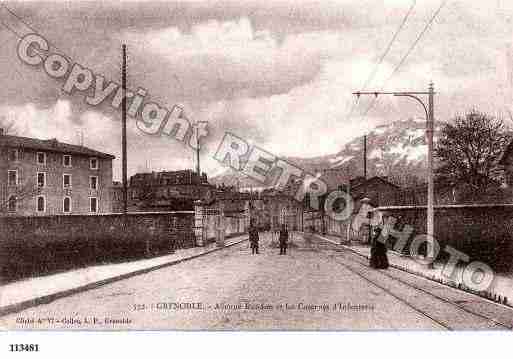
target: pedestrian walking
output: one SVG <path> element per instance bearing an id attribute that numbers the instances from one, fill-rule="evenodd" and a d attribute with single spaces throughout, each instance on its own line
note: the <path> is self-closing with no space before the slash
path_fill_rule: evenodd
<path id="1" fill-rule="evenodd" d="M 304 233 L 304 237 L 305 243 L 307 247 L 311 247 L 312 243 L 313 235 L 314 235 L 314 231 L 313 226 L 308 227 L 308 229 L 309 230 Z"/>
<path id="2" fill-rule="evenodd" d="M 380 239 L 381 233 L 382 231 L 380 227 L 375 227 L 374 234 L 371 240 L 371 248 L 370 263 L 370 267 L 377 269 L 387 269 L 389 266 L 388 258 L 386 253 L 387 251 L 386 245 Z"/>
<path id="3" fill-rule="evenodd" d="M 289 234 L 285 224 L 283 224 L 279 233 L 279 241 L 280 251 L 280 255 L 286 255 L 286 252 L 288 244 Z"/>
<path id="4" fill-rule="evenodd" d="M 249 231 L 248 229 L 249 235 L 249 239 L 250 245 L 252 252 L 252 254 L 259 254 L 259 235 L 258 230 L 255 225 L 253 221 L 251 221 L 250 224 Z"/>

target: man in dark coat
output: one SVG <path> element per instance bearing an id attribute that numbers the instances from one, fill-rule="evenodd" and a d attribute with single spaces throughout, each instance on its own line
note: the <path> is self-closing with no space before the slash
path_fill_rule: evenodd
<path id="1" fill-rule="evenodd" d="M 252 254 L 259 254 L 259 235 L 258 230 L 255 225 L 253 221 L 251 221 L 250 224 L 249 231 L 248 229 L 250 246 L 252 250 Z"/>
<path id="2" fill-rule="evenodd" d="M 280 255 L 286 255 L 287 246 L 289 237 L 288 231 L 286 228 L 285 224 L 283 224 L 280 231 L 279 235 Z"/>
<path id="3" fill-rule="evenodd" d="M 377 269 L 387 269 L 389 266 L 389 264 L 386 252 L 387 252 L 387 248 L 385 244 L 380 240 L 380 237 L 382 232 L 381 228 L 377 227 L 374 230 L 374 235 L 371 242 L 371 246 L 370 267 Z"/>

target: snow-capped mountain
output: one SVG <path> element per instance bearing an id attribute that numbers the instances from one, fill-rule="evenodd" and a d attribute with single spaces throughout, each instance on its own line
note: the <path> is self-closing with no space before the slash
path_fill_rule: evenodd
<path id="1" fill-rule="evenodd" d="M 367 173 L 368 177 L 376 175 L 388 177 L 399 185 L 407 185 L 417 182 L 423 182 L 425 178 L 427 158 L 427 145 L 425 135 L 425 121 L 411 120 L 399 121 L 377 127 L 367 134 Z M 345 144 L 339 152 L 334 154 L 310 158 L 290 157 L 285 158 L 288 162 L 293 163 L 308 172 L 326 178 L 329 185 L 342 182 L 347 182 L 349 178 L 363 175 L 363 155 L 364 141 L 362 135 Z M 258 188 L 265 187 L 266 184 L 260 184 L 245 176 L 232 170 L 227 170 L 226 172 L 211 179 L 211 183 Z M 440 128 L 440 123 L 435 129 L 435 137 Z"/>

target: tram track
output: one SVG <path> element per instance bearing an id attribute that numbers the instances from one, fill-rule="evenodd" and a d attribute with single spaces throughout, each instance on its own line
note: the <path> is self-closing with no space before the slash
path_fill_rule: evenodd
<path id="1" fill-rule="evenodd" d="M 513 329 L 512 325 L 504 323 L 492 318 L 477 312 L 469 309 L 459 304 L 449 300 L 443 297 L 430 292 L 425 289 L 408 282 L 402 279 L 395 275 L 391 275 L 390 273 L 401 273 L 398 275 L 405 275 L 407 274 L 396 268 L 391 267 L 389 272 L 380 272 L 384 275 L 392 279 L 393 279 L 424 293 L 430 296 L 449 304 L 462 310 L 468 313 L 482 318 L 483 319 L 493 322 L 498 326 L 503 327 L 506 329 Z M 362 266 L 367 264 L 363 262 L 358 261 Z"/>
<path id="2" fill-rule="evenodd" d="M 324 242 L 323 244 L 330 249 L 335 248 L 337 255 L 333 254 L 325 254 L 328 258 L 383 291 L 388 295 L 392 296 L 420 314 L 428 318 L 442 328 L 449 330 L 474 329 L 496 329 L 509 330 L 513 329 L 512 325 L 488 316 L 470 309 L 411 283 L 399 277 L 409 274 L 391 267 L 387 272 L 380 270 L 376 270 L 369 267 L 366 261 L 357 259 L 355 254 L 343 251 L 335 244 Z M 408 298 L 418 298 L 417 302 L 406 299 Z M 470 323 L 476 327 L 469 326 Z"/>

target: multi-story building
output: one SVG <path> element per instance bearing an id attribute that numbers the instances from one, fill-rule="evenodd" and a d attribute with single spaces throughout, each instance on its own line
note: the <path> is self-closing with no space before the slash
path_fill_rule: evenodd
<path id="1" fill-rule="evenodd" d="M 205 173 L 199 175 L 194 171 L 187 169 L 187 170 L 144 173 L 138 173 L 130 177 L 129 183 L 128 194 L 129 210 L 134 211 L 143 210 L 147 211 L 151 210 L 160 211 L 158 210 L 192 209 L 194 200 L 200 200 L 210 197 L 215 189 L 213 185 L 209 184 L 207 177 Z"/>
<path id="2" fill-rule="evenodd" d="M 5 135 L 0 129 L 0 214 L 5 215 L 43 215 L 88 214 L 106 213 L 112 211 L 112 161 L 115 157 L 111 155 L 80 146 L 63 143 L 55 139 L 45 140 L 24 137 Z"/>

